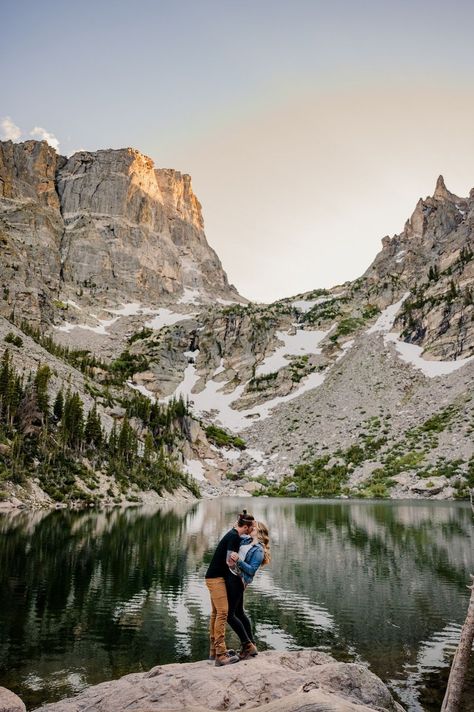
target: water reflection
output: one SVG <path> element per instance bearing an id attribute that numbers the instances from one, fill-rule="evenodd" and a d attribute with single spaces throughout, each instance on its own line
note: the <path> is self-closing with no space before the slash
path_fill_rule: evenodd
<path id="1" fill-rule="evenodd" d="M 208 594 L 202 578 L 217 539 L 230 525 L 243 502 L 226 499 L 153 509 L 114 510 L 105 512 L 21 512 L 0 517 L 0 683 L 20 693 L 31 708 L 45 701 L 57 699 L 100 681 L 169 661 L 201 659 L 207 655 Z M 272 533 L 273 557 L 272 566 L 259 574 L 247 595 L 247 607 L 255 623 L 259 646 L 284 649 L 310 645 L 329 652 L 339 659 L 364 661 L 394 689 L 411 712 L 438 710 L 447 667 L 467 608 L 468 592 L 465 586 L 474 565 L 472 519 L 469 507 L 459 503 L 412 503 L 326 502 L 258 499 L 251 501 L 255 515 L 268 523 Z M 464 710 L 472 712 L 474 705 L 466 701 Z"/>

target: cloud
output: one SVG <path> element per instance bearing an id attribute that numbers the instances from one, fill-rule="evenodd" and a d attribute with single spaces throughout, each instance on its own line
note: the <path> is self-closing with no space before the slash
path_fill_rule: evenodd
<path id="1" fill-rule="evenodd" d="M 30 133 L 30 136 L 39 140 L 44 140 L 48 142 L 50 146 L 54 148 L 57 152 L 59 149 L 59 142 L 57 138 L 53 134 L 49 132 L 45 129 L 41 127 L 35 126 Z"/>
<path id="2" fill-rule="evenodd" d="M 18 126 L 17 127 L 9 116 L 5 116 L 0 120 L 0 124 L 1 140 L 10 140 L 15 141 L 19 139 L 22 133 L 21 129 Z"/>

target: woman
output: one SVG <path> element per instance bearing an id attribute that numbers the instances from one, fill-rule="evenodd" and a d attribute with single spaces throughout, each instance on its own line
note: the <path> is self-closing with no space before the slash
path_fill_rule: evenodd
<path id="1" fill-rule="evenodd" d="M 245 660 L 258 654 L 257 648 L 254 641 L 251 624 L 243 608 L 243 602 L 245 589 L 252 581 L 258 569 L 270 563 L 271 559 L 268 528 L 261 522 L 257 522 L 251 532 L 251 536 L 243 538 L 238 554 L 235 552 L 229 553 L 230 569 L 234 576 L 227 577 L 228 614 L 227 621 L 238 636 L 241 643 L 241 649 L 238 655 L 241 660 Z"/>

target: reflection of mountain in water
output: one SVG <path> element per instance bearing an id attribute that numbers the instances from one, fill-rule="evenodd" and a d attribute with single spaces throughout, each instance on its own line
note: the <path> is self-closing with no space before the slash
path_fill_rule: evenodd
<path id="1" fill-rule="evenodd" d="M 318 606 L 324 608 L 337 624 L 332 651 L 355 645 L 358 655 L 369 662 L 373 671 L 384 679 L 413 677 L 410 670 L 416 670 L 414 687 L 422 686 L 424 673 L 446 665 L 449 658 L 446 654 L 457 641 L 459 626 L 464 620 L 468 597 L 465 585 L 473 566 L 473 542 L 471 514 L 468 507 L 426 504 L 348 503 L 316 504 L 312 503 L 295 503 L 293 511 L 293 531 L 289 530 L 288 508 L 273 506 L 265 512 L 274 530 L 279 527 L 282 519 L 285 535 L 279 537 L 279 551 L 271 569 L 271 578 L 278 590 L 282 585 L 286 591 L 286 611 L 295 610 L 288 617 L 290 631 L 308 620 L 297 603 L 303 591 Z M 313 644 L 320 646 L 328 642 L 324 630 L 313 631 Z M 277 609 L 285 597 L 278 593 L 274 602 Z"/>
<path id="2" fill-rule="evenodd" d="M 89 512 L 18 513 L 0 520 L 0 683 L 13 688 L 33 705 L 70 694 L 84 686 L 160 663 L 203 658 L 207 653 L 208 594 L 202 577 L 217 540 L 231 525 L 244 502 L 225 499 L 166 509 Z M 246 595 L 261 647 L 318 646 L 343 659 L 368 660 L 373 670 L 398 690 L 411 710 L 419 710 L 420 692 L 444 663 L 445 651 L 455 640 L 467 606 L 466 582 L 472 566 L 472 529 L 469 508 L 463 505 L 425 503 L 313 502 L 255 499 L 250 502 L 255 515 L 268 523 L 272 532 L 273 564 L 259 574 Z M 437 709 L 424 702 L 425 710 Z"/>

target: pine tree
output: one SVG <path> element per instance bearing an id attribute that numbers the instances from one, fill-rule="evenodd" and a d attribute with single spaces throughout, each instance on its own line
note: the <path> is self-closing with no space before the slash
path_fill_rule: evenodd
<path id="1" fill-rule="evenodd" d="M 79 450 L 82 443 L 84 431 L 84 426 L 83 405 L 81 399 L 77 393 L 72 394 L 68 391 L 65 398 L 62 422 L 63 441 L 66 445 Z"/>
<path id="2" fill-rule="evenodd" d="M 62 389 L 60 389 L 57 394 L 55 400 L 53 407 L 53 413 L 57 423 L 60 421 L 62 417 L 64 409 L 64 397 Z"/>
<path id="3" fill-rule="evenodd" d="M 125 417 L 122 423 L 118 438 L 117 448 L 124 461 L 130 464 L 136 456 L 137 452 L 137 436 L 127 417 Z"/>
<path id="4" fill-rule="evenodd" d="M 103 441 L 103 434 L 100 417 L 99 417 L 96 404 L 94 402 L 94 406 L 89 410 L 84 431 L 84 438 L 86 443 L 96 448 L 100 448 Z"/>
<path id="5" fill-rule="evenodd" d="M 150 463 L 152 459 L 155 451 L 154 442 L 152 434 L 148 431 L 146 434 L 144 442 L 144 451 L 143 458 L 146 463 Z"/>
<path id="6" fill-rule="evenodd" d="M 40 365 L 37 370 L 34 382 L 38 407 L 46 418 L 48 418 L 49 414 L 48 382 L 51 375 L 50 368 L 46 365 Z"/>

